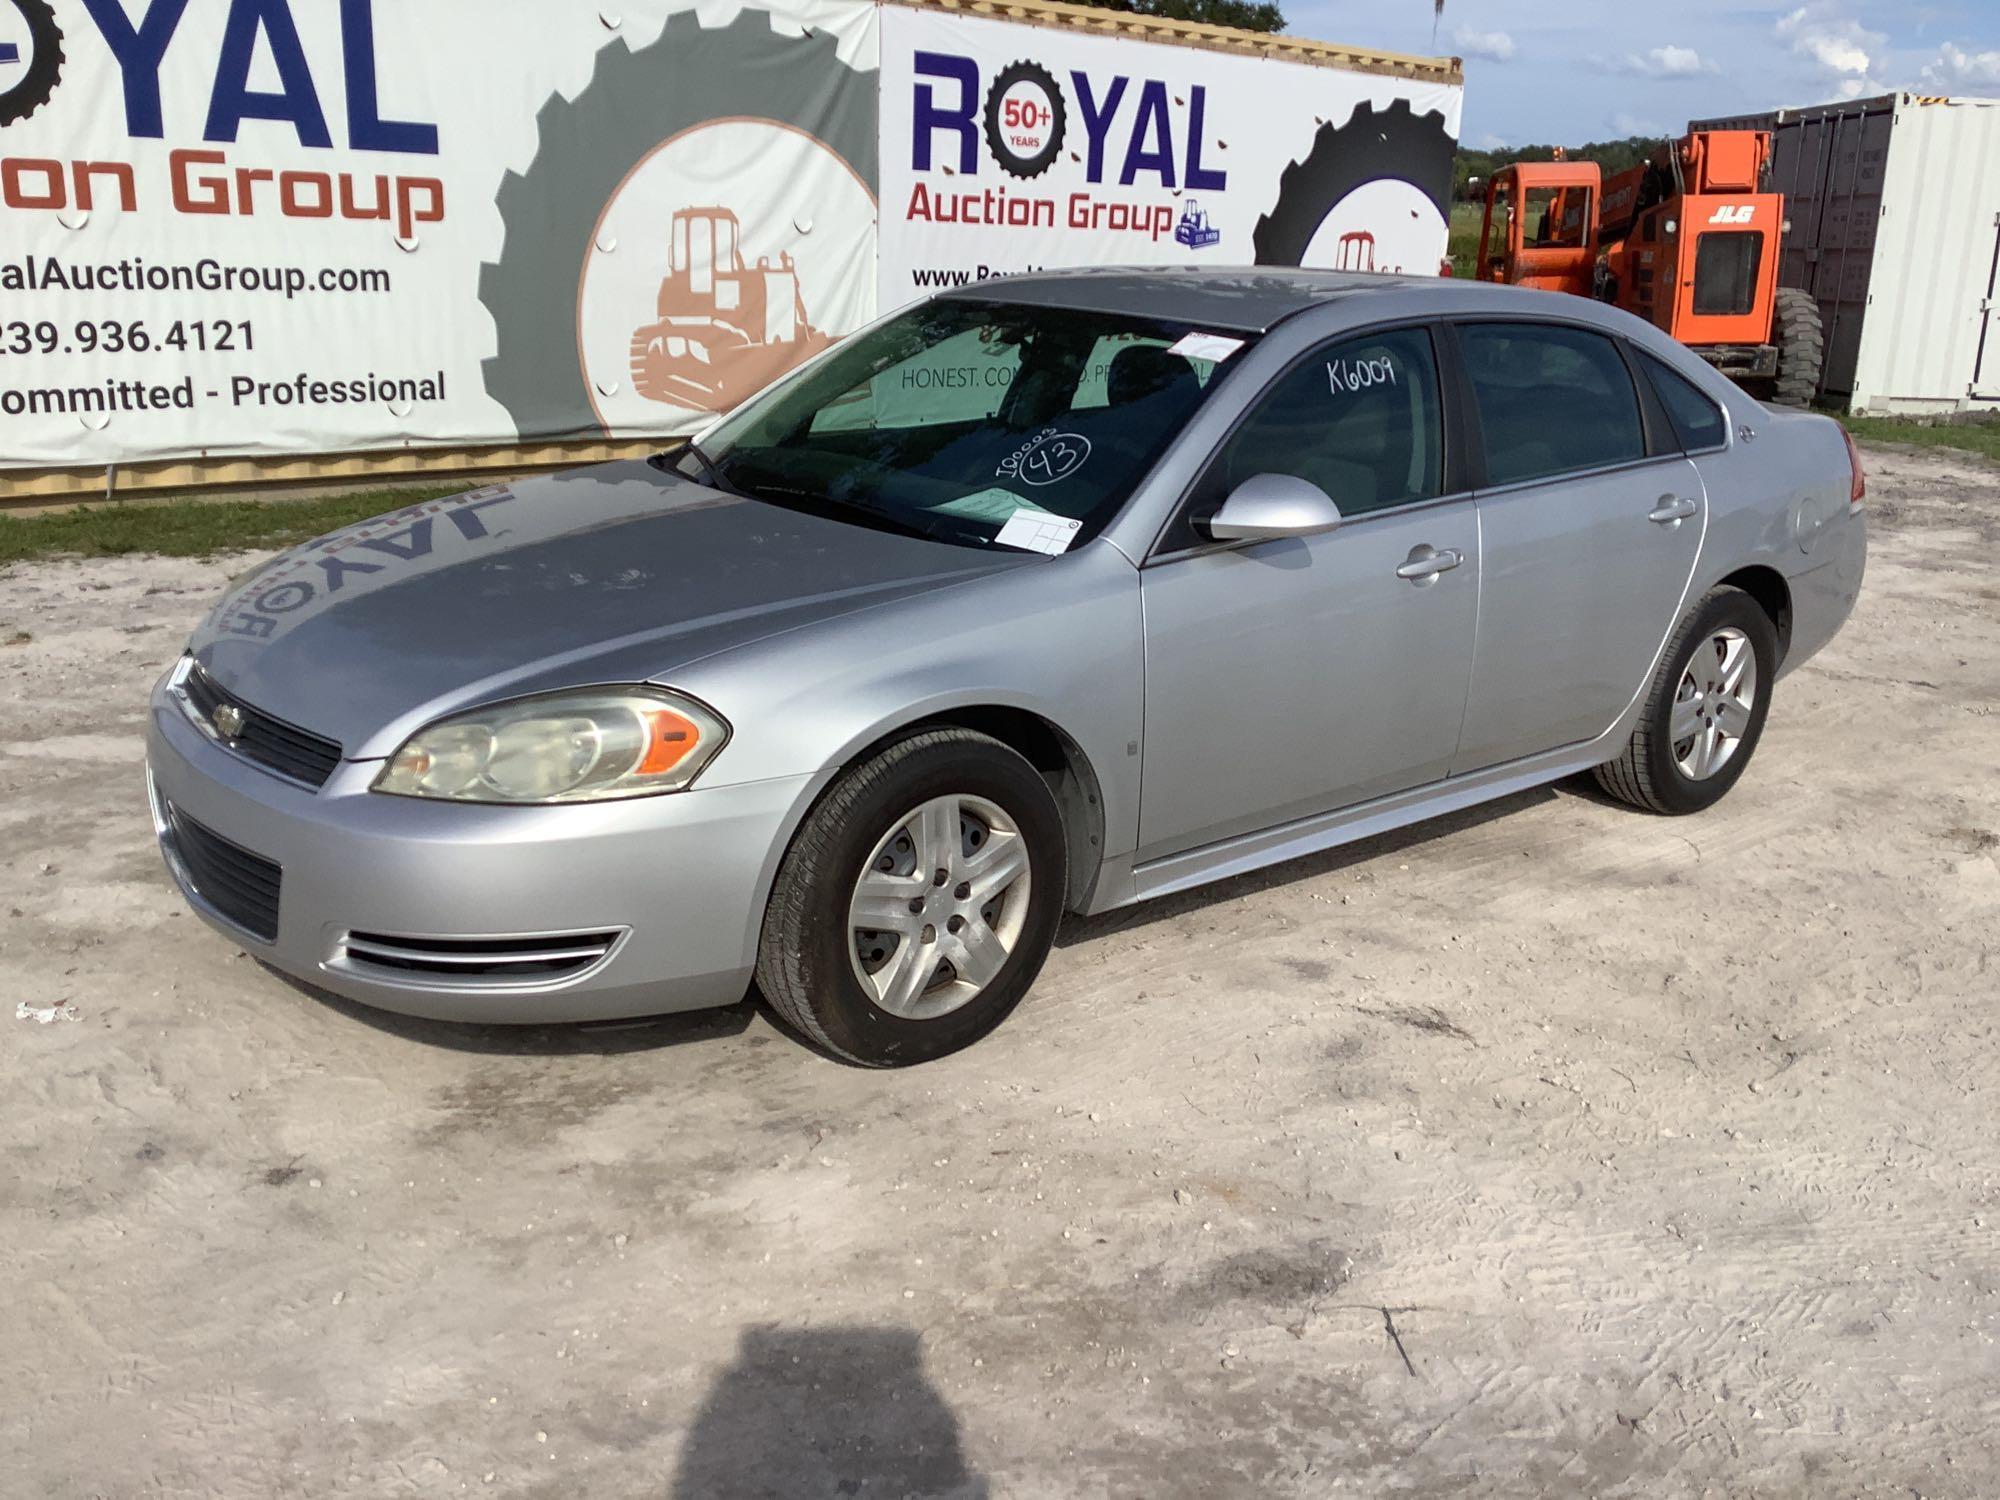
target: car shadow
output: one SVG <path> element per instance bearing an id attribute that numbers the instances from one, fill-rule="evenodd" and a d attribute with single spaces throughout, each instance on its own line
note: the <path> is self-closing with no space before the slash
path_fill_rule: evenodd
<path id="1" fill-rule="evenodd" d="M 712 1384 L 686 1435 L 668 1500 L 760 1500 L 780 1496 L 924 1497 L 928 1500 L 985 1500 L 989 1484 L 965 1462 L 958 1419 L 924 1370 L 921 1337 L 914 1329 L 890 1326 L 834 1325 L 805 1329 L 758 1326 L 743 1330 L 734 1360 Z"/>
<path id="2" fill-rule="evenodd" d="M 1554 785 L 1562 791 L 1575 796 L 1581 800 L 1626 813 L 1638 811 L 1632 805 L 1606 791 L 1592 772 L 1587 771 L 1573 775 Z"/>
<path id="3" fill-rule="evenodd" d="M 656 1050 L 741 1036 L 753 1024 L 759 1008 L 753 994 L 735 1006 L 602 1022 L 559 1022 L 542 1025 L 501 1025 L 424 1019 L 382 1010 L 342 997 L 259 961 L 259 968 L 299 993 L 349 1019 L 404 1040 L 464 1053 L 525 1056 L 612 1055 Z"/>
<path id="4" fill-rule="evenodd" d="M 1454 837 L 1462 832 L 1547 804 L 1580 789 L 1564 782 L 1535 787 L 1489 802 L 1215 882 L 1092 916 L 1066 916 L 1055 945 L 1063 949 L 1172 919 L 1203 908 L 1260 894 Z"/>
<path id="5" fill-rule="evenodd" d="M 761 1017 L 778 1035 L 843 1066 L 851 1066 L 790 1026 L 752 986 L 741 1002 L 729 1007 L 603 1022 L 566 1022 L 524 1026 L 429 1020 L 381 1010 L 343 997 L 258 961 L 260 968 L 292 989 L 354 1021 L 405 1040 L 463 1053 L 519 1056 L 620 1055 L 739 1038 Z M 1566 794 L 1608 802 L 1588 775 L 1528 790 L 1457 812 L 1213 883 L 1091 917 L 1065 916 L 1054 945 L 1063 949 L 1084 944 L 1407 851 L 1549 803 Z"/>

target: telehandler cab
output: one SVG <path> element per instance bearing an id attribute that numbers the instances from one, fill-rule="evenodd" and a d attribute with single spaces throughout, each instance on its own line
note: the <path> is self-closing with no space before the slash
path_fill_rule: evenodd
<path id="1" fill-rule="evenodd" d="M 1767 131 L 1696 131 L 1665 145 L 1653 159 L 1603 181 L 1596 163 L 1562 160 L 1511 164 L 1489 179 L 1476 275 L 1480 279 L 1574 293 L 1612 303 L 1658 326 L 1760 397 L 1795 406 L 1809 405 L 1818 387 L 1824 347 L 1819 308 L 1808 292 L 1776 284 L 1786 209 L 1782 195 L 1763 191 L 1772 144 Z"/>

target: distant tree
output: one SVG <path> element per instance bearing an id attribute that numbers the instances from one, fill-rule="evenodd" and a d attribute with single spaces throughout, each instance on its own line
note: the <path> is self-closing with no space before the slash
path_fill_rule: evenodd
<path id="1" fill-rule="evenodd" d="M 1230 27 L 1259 32 L 1278 32 L 1286 24 L 1279 4 L 1256 0 L 1078 0 L 1084 4 L 1138 15 Z"/>
<path id="2" fill-rule="evenodd" d="M 1454 196 L 1460 198 L 1483 198 L 1485 181 L 1497 168 L 1521 161 L 1547 161 L 1554 158 L 1556 146 L 1539 144 L 1500 150 L 1459 150 L 1455 161 Z M 1652 157 L 1665 143 L 1663 139 L 1637 136 L 1564 148 L 1567 159 L 1596 162 L 1606 177 L 1631 168 Z"/>

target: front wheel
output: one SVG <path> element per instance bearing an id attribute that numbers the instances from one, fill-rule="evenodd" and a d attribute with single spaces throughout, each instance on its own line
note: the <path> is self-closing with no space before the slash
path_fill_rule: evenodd
<path id="1" fill-rule="evenodd" d="M 758 985 L 775 1010 L 805 1036 L 841 1058 L 867 1066 L 901 1066 L 934 1059 L 972 1044 L 999 1024 L 1028 991 L 1051 948 L 1063 905 L 1067 867 L 1061 815 L 1048 786 L 1028 760 L 995 739 L 968 731 L 944 728 L 897 742 L 846 772 L 809 814 L 780 867 L 762 929 L 757 966 Z"/>
<path id="2" fill-rule="evenodd" d="M 1726 587 L 1709 592 L 1681 621 L 1660 660 L 1638 726 L 1621 757 L 1596 769 L 1597 783 L 1613 797 L 1650 811 L 1676 815 L 1700 812 L 1720 800 L 1742 775 L 1762 733 L 1778 661 L 1777 632 L 1762 608 L 1746 592 Z"/>

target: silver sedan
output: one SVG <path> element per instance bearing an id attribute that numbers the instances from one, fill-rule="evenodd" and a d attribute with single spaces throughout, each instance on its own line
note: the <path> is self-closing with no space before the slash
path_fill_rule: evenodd
<path id="1" fill-rule="evenodd" d="M 506 1023 L 601 1019 L 736 1003 L 754 983 L 804 1038 L 861 1064 L 910 1064 L 966 1046 L 1002 1021 L 1034 982 L 1065 911 L 1100 913 L 1592 769 L 1607 793 L 1657 814 L 1697 813 L 1746 773 L 1781 676 L 1824 646 L 1853 609 L 1866 556 L 1860 467 L 1835 422 L 1760 406 L 1651 326 L 1586 300 L 1481 284 L 1304 272 L 1170 270 L 1029 275 L 944 295 L 891 316 L 826 352 L 689 443 L 660 455 L 419 504 L 281 555 L 217 604 L 152 699 L 148 778 L 166 862 L 198 912 L 274 969 L 367 1004 L 427 1016 Z"/>

